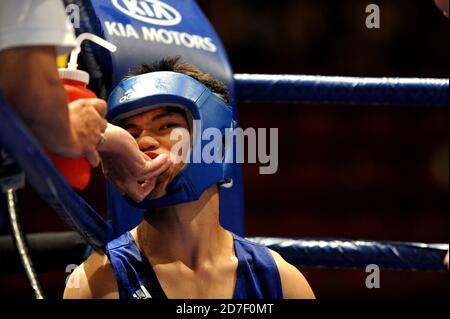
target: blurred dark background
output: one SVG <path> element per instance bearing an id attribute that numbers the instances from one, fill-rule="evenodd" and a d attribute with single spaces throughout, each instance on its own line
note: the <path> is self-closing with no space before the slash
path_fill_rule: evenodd
<path id="1" fill-rule="evenodd" d="M 245 165 L 244 170 L 245 178 L 246 236 L 331 237 L 388 241 L 407 241 L 448 243 L 448 165 L 448 107 L 397 107 L 245 104 L 240 106 L 240 124 L 244 127 L 279 128 L 279 169 L 276 175 L 258 175 L 258 165 Z M 248 0 L 199 0 L 200 4 L 222 39 L 236 73 L 275 73 L 368 76 L 432 77 L 448 78 L 448 21 L 430 0 L 389 1 L 329 0 L 252 1 Z M 330 270 L 306 268 L 302 270 L 318 298 L 407 298 L 411 297 L 448 298 L 448 273 L 430 273 L 381 271 L 381 288 L 369 290 L 365 286 L 366 273 L 362 270 Z M 69 230 L 41 201 L 30 189 L 19 192 L 21 215 L 26 233 Z M 31 297 L 23 273 L 0 275 L 0 298 Z M 82 194 L 98 211 L 105 212 L 101 172 L 96 170 L 92 184 Z M 59 298 L 62 294 L 66 273 L 62 271 L 42 274 L 41 279 L 48 297 Z M 381 7 L 381 29 L 367 29 L 365 8 L 372 2 Z M 5 225 L 1 234 L 9 233 Z"/>

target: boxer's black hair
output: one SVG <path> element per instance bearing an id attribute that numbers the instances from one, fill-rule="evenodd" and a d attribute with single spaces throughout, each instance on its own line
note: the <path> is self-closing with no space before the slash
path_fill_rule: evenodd
<path id="1" fill-rule="evenodd" d="M 166 57 L 157 62 L 150 64 L 142 64 L 128 72 L 125 77 L 125 79 L 135 76 L 153 72 L 164 71 L 178 72 L 189 76 L 202 83 L 222 99 L 225 103 L 230 104 L 230 99 L 228 89 L 224 83 L 215 79 L 211 76 L 199 70 L 195 65 L 181 62 L 181 56 L 175 56 L 173 57 Z"/>

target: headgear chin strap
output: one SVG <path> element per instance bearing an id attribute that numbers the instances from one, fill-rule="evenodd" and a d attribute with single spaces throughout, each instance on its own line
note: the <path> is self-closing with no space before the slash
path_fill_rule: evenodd
<path id="1" fill-rule="evenodd" d="M 122 81 L 112 92 L 108 100 L 108 111 L 107 118 L 109 122 L 115 124 L 124 119 L 159 107 L 170 106 L 180 106 L 189 112 L 195 122 L 191 133 L 193 137 L 189 161 L 167 187 L 167 193 L 159 199 L 146 199 L 139 204 L 128 198 L 129 205 L 145 210 L 153 208 L 164 207 L 198 200 L 205 190 L 217 183 L 230 182 L 229 173 L 229 166 L 232 161 L 232 150 L 222 145 L 223 155 L 220 161 L 209 163 L 203 161 L 202 151 L 209 142 L 202 139 L 203 132 L 209 128 L 219 129 L 224 138 L 226 129 L 233 128 L 235 124 L 233 120 L 231 108 L 201 83 L 187 75 L 174 72 L 153 72 L 147 74 L 139 75 Z"/>

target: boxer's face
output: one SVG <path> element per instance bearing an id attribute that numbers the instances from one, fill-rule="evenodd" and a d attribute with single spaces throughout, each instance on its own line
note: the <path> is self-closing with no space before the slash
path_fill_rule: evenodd
<path id="1" fill-rule="evenodd" d="M 148 155 L 152 159 L 161 154 L 166 154 L 170 155 L 172 148 L 179 140 L 170 138 L 172 131 L 176 129 L 186 130 L 186 134 L 190 131 L 185 113 L 181 109 L 173 107 L 162 107 L 140 114 L 136 115 L 125 120 L 120 125 L 129 132 L 136 140 L 141 151 Z M 165 195 L 167 185 L 172 181 L 184 165 L 184 162 L 174 163 L 164 174 L 159 176 L 154 189 L 148 198 L 153 199 L 159 198 Z"/>

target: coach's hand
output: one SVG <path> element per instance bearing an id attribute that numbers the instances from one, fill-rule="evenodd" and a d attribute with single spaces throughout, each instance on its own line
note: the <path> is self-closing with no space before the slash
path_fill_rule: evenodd
<path id="1" fill-rule="evenodd" d="M 435 0 L 436 5 L 441 9 L 446 17 L 449 17 L 449 0 Z"/>
<path id="2" fill-rule="evenodd" d="M 445 257 L 444 262 L 444 263 L 447 267 L 448 269 L 449 267 L 449 253 L 448 251 Z"/>
<path id="3" fill-rule="evenodd" d="M 155 186 L 157 178 L 162 174 L 170 167 L 172 163 L 168 155 L 164 154 L 160 155 L 153 160 L 145 154 L 141 152 L 135 139 L 125 130 L 120 127 L 110 124 L 109 123 L 104 135 L 104 142 L 98 148 L 101 157 L 103 172 L 106 178 L 108 178 L 121 194 L 127 195 L 135 201 L 140 202 L 146 198 L 153 190 Z"/>
<path id="4" fill-rule="evenodd" d="M 80 99 L 69 103 L 69 115 L 73 142 L 67 144 L 67 151 L 59 154 L 61 155 L 71 157 L 86 157 L 92 166 L 97 167 L 101 161 L 97 150 L 97 146 L 107 126 L 107 122 L 104 118 L 106 111 L 106 101 L 99 99 L 94 98 L 90 99 Z"/>

